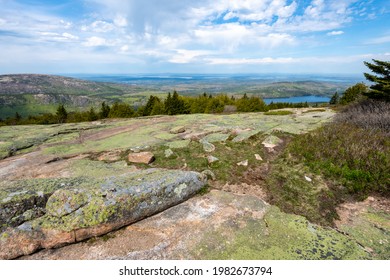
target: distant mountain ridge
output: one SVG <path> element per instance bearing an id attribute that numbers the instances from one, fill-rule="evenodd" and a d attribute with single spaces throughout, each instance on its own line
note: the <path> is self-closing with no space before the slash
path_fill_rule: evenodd
<path id="1" fill-rule="evenodd" d="M 0 75 L 0 119 L 15 116 L 16 112 L 24 117 L 45 113 L 54 113 L 58 104 L 64 104 L 68 110 L 85 110 L 91 107 L 98 107 L 104 101 L 110 104 L 116 101 L 125 102 L 137 107 L 145 103 L 151 94 L 164 99 L 167 93 L 176 90 L 182 95 L 193 96 L 205 93 L 212 94 L 225 93 L 229 95 L 239 96 L 244 94 L 255 95 L 265 98 L 275 98 L 312 95 L 331 96 L 335 91 L 342 92 L 351 85 L 351 81 L 336 82 L 319 80 L 305 80 L 303 75 L 301 80 L 292 77 L 290 82 L 286 76 L 286 81 L 272 81 L 269 77 L 256 79 L 255 76 L 227 76 L 222 78 L 217 75 L 212 76 L 203 75 L 190 79 L 179 78 L 175 76 L 162 79 L 153 76 L 138 78 L 134 76 L 104 76 L 94 75 L 87 77 L 74 78 L 55 75 L 31 74 L 11 74 L 7 75 Z"/>
<path id="2" fill-rule="evenodd" d="M 77 94 L 97 95 L 109 92 L 122 93 L 122 90 L 111 87 L 105 83 L 89 81 L 66 77 L 53 75 L 31 74 L 15 74 L 11 75 L 0 75 L 0 94 Z"/>

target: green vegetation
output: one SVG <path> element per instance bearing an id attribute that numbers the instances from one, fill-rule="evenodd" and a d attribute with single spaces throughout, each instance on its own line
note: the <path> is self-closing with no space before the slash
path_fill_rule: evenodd
<path id="1" fill-rule="evenodd" d="M 336 105 L 340 103 L 340 97 L 338 93 L 339 92 L 335 92 L 335 93 L 331 98 L 329 102 L 330 105 Z"/>
<path id="2" fill-rule="evenodd" d="M 379 100 L 390 101 L 390 62 L 387 62 L 373 59 L 373 63 L 365 62 L 365 64 L 371 71 L 377 75 L 370 74 L 368 73 L 364 73 L 366 79 L 374 83 L 376 83 L 369 88 L 372 89 L 364 94 L 370 98 Z"/>
<path id="3" fill-rule="evenodd" d="M 340 99 L 340 104 L 344 105 L 357 101 L 362 98 L 367 91 L 368 90 L 367 86 L 363 83 L 357 83 L 357 84 L 353 86 L 348 88 Z"/>
<path id="4" fill-rule="evenodd" d="M 201 172 L 207 169 L 211 170 L 219 181 L 223 182 L 238 183 L 242 178 L 243 174 L 247 171 L 247 167 L 237 165 L 238 162 L 248 160 L 248 167 L 255 167 L 257 162 L 254 155 L 256 152 L 264 158 L 267 158 L 262 148 L 261 143 L 265 137 L 264 135 L 256 135 L 246 141 L 238 142 L 234 142 L 230 139 L 225 142 L 214 142 L 215 149 L 216 150 L 208 154 L 219 159 L 216 161 L 209 164 L 207 157 L 207 152 L 204 151 L 203 144 L 198 142 L 191 142 L 187 147 L 181 148 L 172 148 L 174 155 L 167 158 L 165 156 L 165 151 L 166 147 L 162 146 L 156 147 L 153 151 L 156 157 L 156 161 L 151 166 L 175 169 L 181 169 L 184 165 L 186 169 Z"/>
<path id="5" fill-rule="evenodd" d="M 264 115 L 287 115 L 294 114 L 292 113 L 294 112 L 285 110 L 281 110 L 279 111 L 269 111 L 264 113 Z"/>
<path id="6" fill-rule="evenodd" d="M 299 136 L 294 139 L 288 149 L 291 154 L 297 158 L 296 162 L 304 162 L 315 172 L 337 181 L 344 186 L 351 192 L 364 196 L 371 192 L 380 192 L 387 195 L 390 193 L 389 187 L 390 179 L 390 139 L 384 134 L 377 130 L 359 128 L 349 123 L 338 123 L 337 122 L 325 126 L 309 134 Z"/>

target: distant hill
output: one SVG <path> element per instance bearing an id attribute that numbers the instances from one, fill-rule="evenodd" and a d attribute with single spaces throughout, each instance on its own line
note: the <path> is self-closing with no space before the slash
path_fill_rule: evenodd
<path id="1" fill-rule="evenodd" d="M 157 79 L 153 77 L 137 78 L 104 76 L 104 81 L 94 82 L 94 78 L 99 80 L 99 75 L 87 80 L 51 75 L 29 74 L 17 74 L 15 75 L 0 75 L 0 119 L 15 116 L 16 112 L 25 117 L 42 113 L 54 112 L 59 104 L 64 104 L 68 110 L 86 110 L 92 106 L 97 107 L 104 101 L 110 103 L 121 101 L 137 106 L 144 103 L 151 94 L 165 98 L 167 93 L 176 90 L 183 95 L 198 95 L 204 92 L 212 94 L 224 93 L 239 96 L 245 93 L 267 98 L 314 95 L 331 96 L 335 91 L 342 92 L 352 83 L 344 82 L 335 82 L 312 80 L 301 81 L 294 79 L 290 81 L 260 80 L 252 79 L 252 77 L 229 77 L 222 79 L 218 76 L 204 77 L 193 79 Z"/>
<path id="2" fill-rule="evenodd" d="M 15 75 L 0 75 L 0 118 L 12 116 L 17 112 L 23 116 L 27 116 L 31 114 L 36 114 L 49 112 L 53 112 L 58 104 L 63 104 L 72 109 L 82 109 L 97 105 L 104 101 L 123 94 L 124 90 L 114 84 L 89 81 L 59 76 L 49 75 L 27 74 L 19 74 Z"/>
<path id="3" fill-rule="evenodd" d="M 82 80 L 78 79 L 52 75 L 26 74 L 19 74 L 15 75 L 0 75 L 0 94 L 3 95 L 37 94 L 54 94 L 91 95 L 113 94 L 122 93 L 122 90 L 113 87 L 105 83 Z"/>

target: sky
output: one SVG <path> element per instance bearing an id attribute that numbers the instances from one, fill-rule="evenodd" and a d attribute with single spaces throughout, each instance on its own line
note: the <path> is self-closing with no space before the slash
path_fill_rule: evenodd
<path id="1" fill-rule="evenodd" d="M 362 62 L 374 59 L 390 61 L 390 0 L 183 0 L 0 0 L 0 74 L 30 73 L 58 74 L 63 73 L 118 74 L 135 73 L 291 73 L 357 74 L 368 70 Z"/>

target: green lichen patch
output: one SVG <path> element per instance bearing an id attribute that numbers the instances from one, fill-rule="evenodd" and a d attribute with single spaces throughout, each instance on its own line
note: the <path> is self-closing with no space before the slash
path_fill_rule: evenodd
<path id="1" fill-rule="evenodd" d="M 88 195 L 84 192 L 76 189 L 70 190 L 62 189 L 58 190 L 51 195 L 46 204 L 46 213 L 51 216 L 60 217 L 67 215 L 75 211 L 81 207 L 88 203 Z"/>
<path id="2" fill-rule="evenodd" d="M 271 207 L 265 215 L 263 219 L 256 219 L 250 216 L 243 216 L 233 221 L 226 222 L 223 226 L 204 233 L 203 238 L 192 251 L 196 258 L 209 259 L 234 259 L 238 260 L 251 259 L 271 259 L 275 260 L 288 259 L 321 260 L 328 259 L 368 259 L 371 257 L 358 244 L 346 236 L 331 229 L 326 229 L 310 224 L 307 220 L 302 217 L 281 212 L 277 207 Z"/>
<path id="3" fill-rule="evenodd" d="M 176 149 L 188 147 L 189 143 L 190 145 L 191 140 L 189 139 L 185 140 L 179 140 L 166 143 L 166 146 L 172 149 Z"/>
<path id="4" fill-rule="evenodd" d="M 85 177 L 78 177 L 76 178 L 45 178 L 29 179 L 13 181 L 12 182 L 4 181 L 0 183 L 0 206 L 2 203 L 19 202 L 28 199 L 32 197 L 42 197 L 46 195 L 54 192 L 55 190 L 67 187 L 76 187 L 78 186 L 87 180 Z"/>
<path id="5" fill-rule="evenodd" d="M 108 163 L 86 159 L 82 159 L 74 162 L 70 169 L 72 173 L 75 177 L 83 176 L 93 178 L 103 178 L 109 176 L 116 176 L 130 172 L 131 170 L 125 161 L 120 161 L 112 163 Z"/>
<path id="6" fill-rule="evenodd" d="M 210 134 L 204 137 L 202 140 L 210 143 L 219 142 L 225 142 L 229 138 L 230 134 L 222 133 L 212 133 L 214 134 Z"/>
<path id="7" fill-rule="evenodd" d="M 253 136 L 263 131 L 260 129 L 255 129 L 257 130 L 245 131 L 244 131 L 238 134 L 232 141 L 235 142 L 241 142 L 248 139 Z"/>
<path id="8" fill-rule="evenodd" d="M 372 209 L 369 209 L 369 211 L 358 216 L 354 218 L 352 222 L 341 226 L 340 229 L 358 242 L 365 247 L 368 251 L 372 253 L 374 259 L 379 259 L 386 260 L 390 259 L 390 214 L 388 213 Z"/>
<path id="9" fill-rule="evenodd" d="M 22 180 L 11 182 L 2 182 L 0 188 L 0 230 L 9 226 L 17 226 L 26 221 L 43 215 L 45 206 L 49 196 L 57 190 L 67 188 L 72 188 L 81 186 L 87 180 L 84 176 L 79 178 L 61 178 L 39 179 Z"/>

